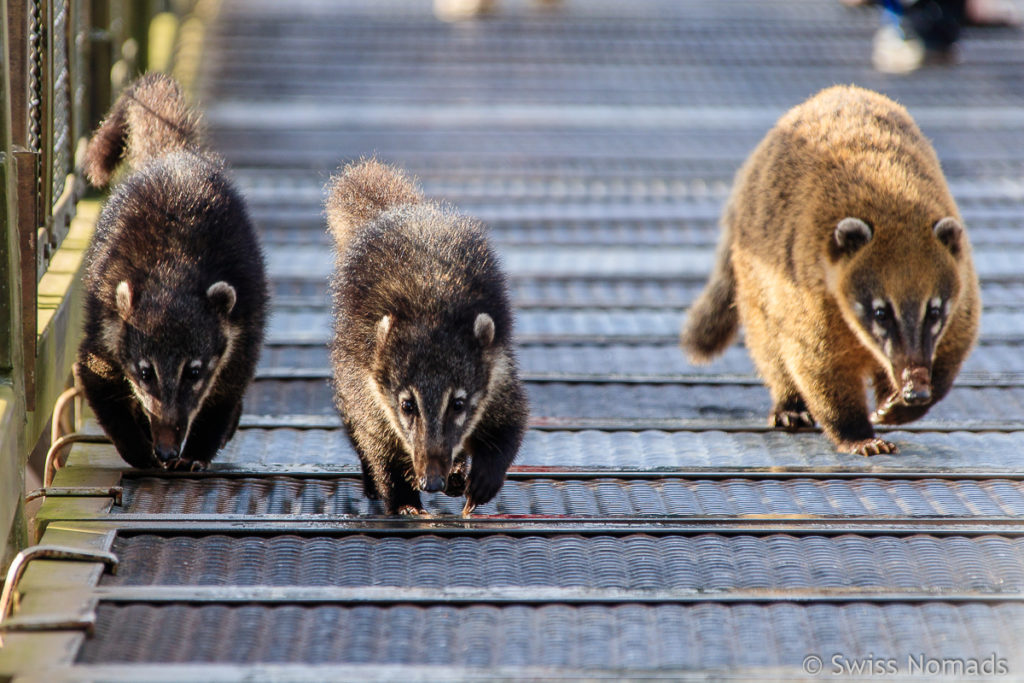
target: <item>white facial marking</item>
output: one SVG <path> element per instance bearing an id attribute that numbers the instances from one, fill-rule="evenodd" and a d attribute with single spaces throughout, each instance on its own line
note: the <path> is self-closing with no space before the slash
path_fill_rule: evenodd
<path id="1" fill-rule="evenodd" d="M 463 443 L 473 432 L 477 424 L 486 410 L 488 403 L 495 393 L 499 385 L 503 383 L 507 378 L 512 366 L 511 359 L 502 351 L 494 360 L 486 388 L 483 392 L 474 395 L 470 402 L 475 405 L 471 416 L 468 421 L 468 425 L 463 429 Z"/>
<path id="2" fill-rule="evenodd" d="M 201 368 L 203 364 L 201 359 L 195 359 L 190 362 L 189 367 L 192 368 L 197 368 L 195 369 Z"/>
<path id="3" fill-rule="evenodd" d="M 886 306 L 886 302 L 880 298 L 876 298 L 872 300 L 872 307 L 875 309 L 879 308 L 883 308 Z"/>
<path id="4" fill-rule="evenodd" d="M 470 410 L 469 411 L 470 406 L 468 404 L 464 406 L 463 410 L 456 415 L 454 419 L 454 424 L 461 429 L 467 421 Z M 465 401 L 468 392 L 464 389 L 460 388 L 454 392 L 454 398 Z"/>
<path id="5" fill-rule="evenodd" d="M 886 333 L 885 329 L 879 322 L 874 322 L 872 325 L 872 333 L 877 337 L 885 337 Z"/>
<path id="6" fill-rule="evenodd" d="M 864 315 L 864 309 L 863 305 L 859 302 L 854 302 L 852 307 L 856 315 L 860 317 Z"/>
<path id="7" fill-rule="evenodd" d="M 408 440 L 406 434 L 406 430 L 396 412 L 391 408 L 390 403 L 381 387 L 372 376 L 367 376 L 366 382 L 371 394 L 374 398 L 380 411 L 391 425 L 395 435 L 402 443 L 405 447 L 408 453 L 412 453 L 412 445 Z"/>
<path id="8" fill-rule="evenodd" d="M 449 402 L 452 396 L 452 389 L 446 389 L 442 397 L 439 415 L 443 418 L 447 410 Z"/>

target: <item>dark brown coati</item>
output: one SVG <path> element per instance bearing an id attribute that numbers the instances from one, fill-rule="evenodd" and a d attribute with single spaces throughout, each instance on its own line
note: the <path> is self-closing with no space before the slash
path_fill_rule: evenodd
<path id="1" fill-rule="evenodd" d="M 329 183 L 326 206 L 327 222 L 336 242 L 336 266 L 333 278 L 334 334 L 330 347 L 336 402 L 362 465 L 365 494 L 372 499 L 382 498 L 388 514 L 422 512 L 419 490 L 466 496 L 464 515 L 495 497 L 523 439 L 527 417 L 527 403 L 512 348 L 512 319 L 505 278 L 479 224 L 448 207 L 425 201 L 417 189 L 399 172 L 377 161 L 365 161 L 347 167 Z"/>
<path id="2" fill-rule="evenodd" d="M 784 115 L 739 170 L 723 219 L 723 235 L 709 284 L 691 309 L 681 340 L 694 362 L 707 362 L 730 344 L 741 320 L 746 330 L 746 344 L 775 401 L 769 423 L 784 430 L 814 425 L 815 419 L 840 450 L 865 455 L 896 452 L 896 445 L 876 437 L 871 423 L 900 424 L 919 418 L 948 392 L 977 335 L 981 306 L 968 238 L 933 149 L 904 108 L 880 94 L 856 87 L 829 87 Z M 864 392 L 867 378 L 873 382 L 877 408 L 870 414 Z"/>
<path id="3" fill-rule="evenodd" d="M 200 116 L 188 107 L 177 83 L 166 75 L 149 73 L 124 91 L 92 138 L 85 154 L 84 169 L 93 185 L 106 187 L 124 155 L 127 160 L 127 172 L 105 204 L 86 256 L 84 337 L 78 352 L 76 372 L 89 404 L 122 458 L 138 468 L 203 469 L 235 433 L 241 413 L 243 395 L 253 375 L 261 347 L 268 299 L 262 252 L 242 199 L 228 179 L 224 161 L 199 145 Z"/>

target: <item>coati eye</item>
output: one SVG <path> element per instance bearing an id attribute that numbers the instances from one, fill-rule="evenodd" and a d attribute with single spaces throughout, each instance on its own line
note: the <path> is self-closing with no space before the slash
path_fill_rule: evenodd
<path id="1" fill-rule="evenodd" d="M 153 372 L 151 368 L 147 366 L 140 366 L 138 372 L 139 379 L 143 382 L 149 382 L 153 377 Z"/>
<path id="2" fill-rule="evenodd" d="M 874 308 L 872 313 L 875 320 L 879 322 L 885 322 L 888 320 L 889 316 L 888 308 L 885 306 L 880 306 Z"/>
<path id="3" fill-rule="evenodd" d="M 453 411 L 457 413 L 461 412 L 465 409 L 466 405 L 466 398 L 458 397 L 452 400 L 451 406 Z"/>
<path id="4" fill-rule="evenodd" d="M 201 375 L 201 368 L 192 366 L 186 370 L 186 377 L 192 380 L 198 380 Z"/>
<path id="5" fill-rule="evenodd" d="M 938 306 L 929 306 L 926 313 L 928 319 L 932 321 L 938 320 L 941 316 L 943 310 Z"/>
<path id="6" fill-rule="evenodd" d="M 417 414 L 417 410 L 415 402 L 411 398 L 406 398 L 401 401 L 400 406 L 402 412 L 408 416 L 414 416 Z"/>

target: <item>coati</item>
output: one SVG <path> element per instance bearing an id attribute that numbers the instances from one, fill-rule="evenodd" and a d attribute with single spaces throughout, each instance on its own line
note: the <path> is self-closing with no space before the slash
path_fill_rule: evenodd
<path id="1" fill-rule="evenodd" d="M 977 336 L 980 311 L 979 288 L 968 238 L 933 149 L 904 108 L 880 94 L 852 86 L 827 88 L 784 115 L 740 168 L 722 219 L 723 233 L 709 282 L 691 309 L 680 339 L 692 362 L 708 362 L 731 342 L 741 321 L 746 330 L 746 344 L 775 402 L 768 421 L 775 427 L 790 430 L 812 426 L 816 420 L 839 450 L 864 455 L 897 452 L 895 444 L 875 436 L 872 423 L 902 424 L 918 418 L 945 395 Z M 872 380 L 877 409 L 869 414 L 864 379 Z"/>
<path id="2" fill-rule="evenodd" d="M 188 107 L 177 83 L 170 76 L 154 73 L 141 78 L 123 92 L 88 144 L 83 165 L 87 177 L 96 187 L 106 187 L 124 155 L 127 161 L 126 175 L 105 204 L 86 255 L 84 331 L 75 370 L 89 405 L 124 461 L 139 468 L 203 469 L 234 434 L 241 414 L 243 394 L 254 373 L 262 343 L 268 298 L 262 251 L 243 200 L 228 178 L 224 160 L 200 146 L 200 115 Z"/>
<path id="3" fill-rule="evenodd" d="M 364 490 L 369 499 L 382 499 L 388 514 L 422 514 L 419 490 L 466 496 L 464 515 L 492 499 L 499 491 L 524 435 L 528 404 L 518 374 L 512 343 L 512 318 L 505 278 L 478 222 L 458 214 L 452 207 L 428 202 L 402 173 L 374 159 L 348 165 L 328 183 L 325 209 L 329 228 L 336 244 L 336 264 L 331 284 L 335 330 L 330 345 L 336 403 L 362 466 Z"/>

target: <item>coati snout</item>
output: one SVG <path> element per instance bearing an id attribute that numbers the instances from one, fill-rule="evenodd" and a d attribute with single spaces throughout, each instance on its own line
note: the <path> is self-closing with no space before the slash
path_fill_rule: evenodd
<path id="1" fill-rule="evenodd" d="M 837 223 L 833 238 L 834 256 L 849 276 L 839 281 L 840 295 L 836 299 L 847 302 L 857 330 L 868 346 L 888 370 L 888 380 L 896 390 L 888 399 L 889 405 L 900 402 L 908 406 L 925 406 L 932 401 L 932 367 L 939 342 L 946 329 L 950 310 L 954 308 L 959 291 L 956 259 L 960 253 L 960 241 L 963 229 L 956 217 L 945 217 L 935 222 L 929 235 L 925 233 L 920 248 L 934 267 L 929 271 L 908 273 L 908 264 L 893 261 L 883 249 L 863 255 L 862 263 L 854 262 L 874 237 L 874 229 L 862 218 L 846 217 Z"/>
<path id="2" fill-rule="evenodd" d="M 479 313 L 471 324 L 453 325 L 453 329 L 442 328 L 443 334 L 435 329 L 433 336 L 447 338 L 424 339 L 423 330 L 417 326 L 406 327 L 390 315 L 382 317 L 377 327 L 377 355 L 380 360 L 378 382 L 385 390 L 380 393 L 389 397 L 387 409 L 411 457 L 413 485 L 421 491 L 434 492 L 445 490 L 463 439 L 477 421 L 483 406 L 491 371 L 484 356 L 494 337 L 494 321 L 487 313 Z"/>
<path id="3" fill-rule="evenodd" d="M 116 305 L 122 324 L 120 344 L 125 375 L 148 420 L 153 452 L 160 466 L 167 466 L 179 459 L 193 422 L 216 379 L 230 342 L 231 332 L 227 319 L 235 303 L 235 289 L 226 282 L 220 281 L 210 286 L 204 295 L 193 301 L 136 301 L 130 283 L 123 280 L 116 288 Z M 166 316 L 168 310 L 174 311 L 176 315 Z"/>

